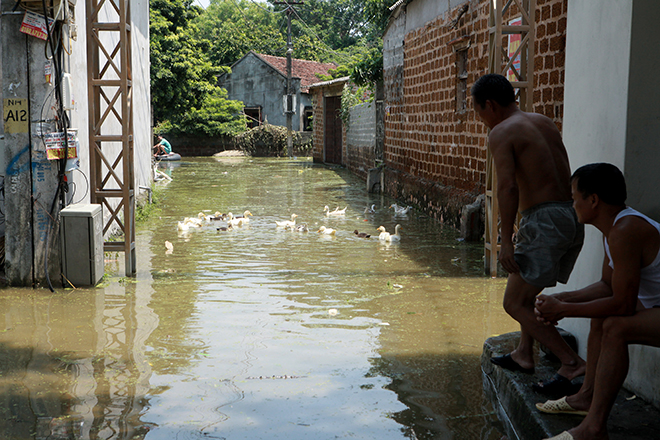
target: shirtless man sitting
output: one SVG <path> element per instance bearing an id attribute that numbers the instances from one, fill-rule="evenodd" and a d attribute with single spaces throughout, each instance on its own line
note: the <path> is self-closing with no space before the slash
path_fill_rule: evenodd
<path id="1" fill-rule="evenodd" d="M 521 337 L 517 348 L 509 354 L 491 358 L 493 363 L 507 369 L 529 373 L 534 373 L 533 342 L 534 338 L 550 349 L 561 360 L 561 367 L 553 379 L 536 387 L 541 392 L 556 392 L 571 388 L 570 380 L 585 373 L 585 363 L 562 338 L 554 326 L 547 326 L 537 320 L 534 310 L 535 297 L 545 288 L 555 286 L 557 282 L 566 283 L 582 246 L 585 228 L 579 223 L 572 207 L 569 160 L 559 132 L 552 120 L 543 115 L 523 112 L 516 106 L 514 89 L 503 75 L 487 74 L 478 79 L 471 90 L 475 111 L 490 130 L 488 147 L 493 156 L 497 177 L 497 190 L 501 223 L 501 247 L 498 258 L 502 266 L 509 274 L 504 296 L 504 308 L 521 326 Z M 519 210 L 522 216 L 514 247 L 514 224 Z"/>
<path id="2" fill-rule="evenodd" d="M 626 205 L 626 185 L 622 172 L 612 164 L 598 163 L 583 166 L 574 172 L 572 179 L 572 191 L 575 210 L 581 223 L 593 225 L 603 233 L 605 253 L 600 281 L 581 289 L 550 296 L 540 295 L 536 302 L 536 312 L 542 322 L 552 324 L 565 317 L 591 317 L 591 325 L 588 341 L 587 368 L 583 385 L 577 394 L 536 405 L 543 412 L 588 414 L 581 424 L 552 438 L 558 440 L 608 439 L 607 420 L 617 395 L 627 375 L 629 365 L 628 344 L 660 346 L 660 258 L 660 224 Z"/>

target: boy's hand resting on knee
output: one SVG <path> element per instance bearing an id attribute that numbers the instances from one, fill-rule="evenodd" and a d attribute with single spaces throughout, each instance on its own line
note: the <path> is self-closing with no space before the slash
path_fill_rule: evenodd
<path id="1" fill-rule="evenodd" d="M 535 306 L 535 313 L 538 321 L 542 322 L 546 325 L 557 325 L 558 321 L 564 317 L 562 313 L 562 301 L 558 300 L 554 295 L 547 295 L 541 294 L 536 297 Z"/>

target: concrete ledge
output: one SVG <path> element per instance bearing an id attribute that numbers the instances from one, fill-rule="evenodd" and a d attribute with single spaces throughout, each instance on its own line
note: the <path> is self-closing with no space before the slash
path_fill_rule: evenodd
<path id="1" fill-rule="evenodd" d="M 536 371 L 534 375 L 506 370 L 492 364 L 489 359 L 494 355 L 506 354 L 514 348 L 520 335 L 516 332 L 490 338 L 485 342 L 481 360 L 484 390 L 504 427 L 509 440 L 539 440 L 556 435 L 579 424 L 583 417 L 570 415 L 553 415 L 540 413 L 534 405 L 538 402 L 544 402 L 549 398 L 533 391 L 531 385 L 554 374 L 559 365 L 544 355 L 538 356 Z M 640 398 L 635 397 L 627 391 L 622 390 L 617 398 L 608 423 L 608 427 L 611 440 L 636 440 L 660 438 L 660 411 Z M 578 379 L 574 383 L 579 384 Z"/>

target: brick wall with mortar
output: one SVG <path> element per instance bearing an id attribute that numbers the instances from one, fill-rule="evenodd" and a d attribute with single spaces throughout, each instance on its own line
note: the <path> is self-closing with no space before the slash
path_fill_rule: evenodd
<path id="1" fill-rule="evenodd" d="M 317 85 L 312 85 L 309 90 L 313 105 L 313 141 L 312 154 L 313 162 L 324 163 L 324 145 L 325 141 L 324 120 L 325 113 L 324 102 L 324 97 L 332 97 L 341 96 L 345 81 L 337 80 L 326 83 L 320 83 Z M 346 128 L 342 125 L 342 158 L 346 159 Z"/>
<path id="2" fill-rule="evenodd" d="M 414 204 L 440 220 L 458 227 L 462 206 L 473 202 L 485 189 L 487 129 L 475 116 L 469 96 L 469 89 L 476 79 L 488 71 L 488 26 L 489 4 L 488 0 L 472 0 L 465 3 L 429 21 L 422 27 L 406 32 L 406 12 L 402 10 L 390 24 L 384 38 L 385 126 L 384 160 L 385 164 L 385 192 L 409 205 Z M 564 56 L 567 0 L 538 0 L 536 16 L 535 73 L 534 111 L 545 114 L 556 122 L 560 129 L 563 111 Z M 467 46 L 467 110 L 456 110 L 457 84 L 457 56 L 455 49 L 458 45 Z M 503 19 L 507 20 L 518 15 L 512 6 Z M 466 3 L 469 9 L 451 26 Z"/>

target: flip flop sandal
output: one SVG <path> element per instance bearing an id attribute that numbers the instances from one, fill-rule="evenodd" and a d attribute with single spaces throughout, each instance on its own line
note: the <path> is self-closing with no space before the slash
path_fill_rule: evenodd
<path id="1" fill-rule="evenodd" d="M 549 438 L 543 440 L 574 440 L 574 437 L 567 431 L 563 431 L 563 432 L 556 436 Z"/>
<path id="2" fill-rule="evenodd" d="M 491 363 L 498 366 L 511 371 L 516 371 L 525 373 L 530 374 L 534 374 L 534 368 L 524 368 L 517 363 L 511 356 L 510 354 L 506 354 L 506 355 L 495 357 L 490 358 Z"/>
<path id="3" fill-rule="evenodd" d="M 575 415 L 586 416 L 588 411 L 577 410 L 570 406 L 566 400 L 566 396 L 565 396 L 558 400 L 549 400 L 544 403 L 536 403 L 536 407 L 539 411 L 550 414 L 570 414 Z"/>
<path id="4" fill-rule="evenodd" d="M 539 393 L 548 395 L 565 396 L 574 394 L 577 386 L 572 384 L 571 380 L 557 373 L 549 380 L 537 383 L 532 385 L 533 390 Z"/>

